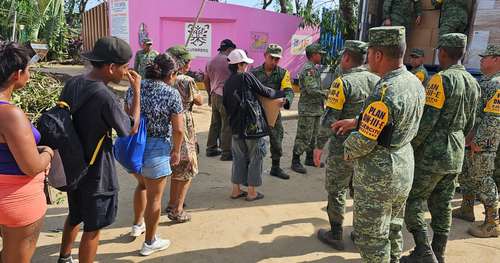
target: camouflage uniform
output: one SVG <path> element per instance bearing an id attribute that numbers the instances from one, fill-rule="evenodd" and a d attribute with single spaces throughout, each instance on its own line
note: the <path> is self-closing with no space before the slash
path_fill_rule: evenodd
<path id="1" fill-rule="evenodd" d="M 318 132 L 320 119 L 324 109 L 324 101 L 326 97 L 327 90 L 323 90 L 321 86 L 321 81 L 320 72 L 312 62 L 308 60 L 299 74 L 299 83 L 301 90 L 301 95 L 298 104 L 298 112 L 299 116 L 298 120 L 296 137 L 292 154 L 300 156 L 305 152 L 312 152 L 313 148 L 316 143 L 316 139 Z M 307 47 L 316 47 L 316 43 Z"/>
<path id="2" fill-rule="evenodd" d="M 423 112 L 425 97 L 424 90 L 419 80 L 402 66 L 386 73 L 378 83 L 366 101 L 362 116 L 358 121 L 358 130 L 351 133 L 344 143 L 346 160 L 354 160 L 354 176 L 353 180 L 354 194 L 354 219 L 355 243 L 359 249 L 364 262 L 398 262 L 402 249 L 402 227 L 405 201 L 411 188 L 414 164 L 412 147 L 410 143 L 417 133 L 419 122 Z M 376 27 L 369 30 L 370 46 L 400 46 L 405 44 L 405 27 Z"/>
<path id="3" fill-rule="evenodd" d="M 146 67 L 148 63 L 152 63 L 156 57 L 159 53 L 155 50 L 151 49 L 147 54 L 144 50 L 140 50 L 136 53 L 135 57 L 134 70 L 140 74 L 142 78 L 145 78 L 145 73 Z"/>
<path id="4" fill-rule="evenodd" d="M 252 70 L 252 72 L 259 81 L 266 86 L 276 90 L 284 90 L 286 95 L 287 104 L 289 105 L 293 102 L 294 94 L 292 87 L 290 72 L 289 71 L 278 66 L 268 75 L 265 70 L 264 65 L 262 65 Z M 284 132 L 281 118 L 281 114 L 279 114 L 274 127 L 270 131 L 270 144 L 271 160 L 279 162 L 282 155 L 282 144 Z M 266 52 L 272 55 L 281 57 L 282 48 L 275 44 L 270 44 Z"/>
<path id="5" fill-rule="evenodd" d="M 423 64 L 415 68 L 412 68 L 411 73 L 415 74 L 415 75 L 422 83 L 424 87 L 425 87 L 429 79 L 429 75 L 427 70 L 426 69 Z M 422 57 L 424 56 L 424 52 L 422 49 L 414 48 L 411 51 L 411 52 L 410 56 L 415 57 Z"/>
<path id="6" fill-rule="evenodd" d="M 420 0 L 384 0 L 383 7 L 383 15 L 384 19 L 391 19 L 391 26 L 404 26 L 406 29 L 406 36 L 408 36 L 410 30 L 410 26 L 415 12 L 416 16 L 421 16 L 422 12 L 422 5 Z"/>
<path id="7" fill-rule="evenodd" d="M 328 202 L 327 211 L 332 231 L 339 231 L 334 228 L 341 228 L 344 219 L 346 194 L 353 172 L 353 165 L 352 161 L 343 161 L 344 149 L 343 144 L 348 135 L 335 135 L 331 130 L 331 125 L 338 120 L 347 119 L 353 119 L 357 117 L 361 111 L 365 100 L 372 91 L 377 83 L 380 79 L 377 75 L 370 73 L 365 66 L 360 66 L 344 71 L 342 76 L 338 78 L 332 83 L 326 103 L 326 109 L 323 115 L 319 134 L 316 147 L 318 149 L 323 149 L 329 137 L 330 141 L 328 148 L 329 153 L 327 158 L 326 169 L 326 178 L 325 187 L 328 194 Z M 366 52 L 366 42 L 347 40 L 345 44 L 345 49 L 362 54 Z"/>
<path id="8" fill-rule="evenodd" d="M 441 16 L 439 26 L 439 35 L 442 35 L 450 33 L 465 33 L 467 29 L 468 19 L 468 0 L 432 0 L 433 5 L 437 8 L 441 8 Z"/>
<path id="9" fill-rule="evenodd" d="M 427 228 L 424 216 L 426 202 L 432 217 L 431 226 L 434 233 L 432 249 L 438 258 L 444 257 L 444 250 L 451 223 L 451 200 L 454 194 L 456 176 L 461 172 L 464 157 L 465 137 L 473 127 L 475 116 L 475 110 L 478 102 L 480 89 L 476 79 L 466 71 L 463 65 L 455 64 L 433 76 L 426 87 L 426 102 L 425 111 L 421 121 L 417 137 L 411 142 L 415 150 L 415 174 L 412 189 L 407 201 L 405 217 L 405 221 L 408 231 L 412 233 L 417 244 L 417 236 L 425 234 L 425 242 L 427 243 Z M 441 36 L 438 44 L 438 48 L 444 47 L 459 48 L 465 47 L 467 40 L 466 35 L 454 33 Z"/>

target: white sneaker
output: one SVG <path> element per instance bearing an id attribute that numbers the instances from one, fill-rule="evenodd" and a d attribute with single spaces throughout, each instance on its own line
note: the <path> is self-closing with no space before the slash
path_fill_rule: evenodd
<path id="1" fill-rule="evenodd" d="M 170 240 L 164 239 L 162 239 L 157 236 L 156 235 L 155 240 L 151 245 L 149 245 L 145 242 L 144 242 L 141 250 L 140 251 L 140 255 L 145 256 L 151 255 L 152 253 L 160 251 L 167 249 L 170 245 L 171 244 Z"/>
<path id="2" fill-rule="evenodd" d="M 146 231 L 145 223 L 140 224 L 142 225 L 133 225 L 131 231 L 130 235 L 133 237 L 138 237 Z"/>

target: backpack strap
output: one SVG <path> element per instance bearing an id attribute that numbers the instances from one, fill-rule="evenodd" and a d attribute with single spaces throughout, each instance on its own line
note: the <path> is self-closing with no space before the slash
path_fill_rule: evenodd
<path id="1" fill-rule="evenodd" d="M 89 165 L 90 166 L 94 164 L 101 147 L 102 147 L 102 145 L 107 134 L 103 135 L 105 136 L 102 136 L 97 145 L 96 149 L 95 149 L 90 162 Z"/>

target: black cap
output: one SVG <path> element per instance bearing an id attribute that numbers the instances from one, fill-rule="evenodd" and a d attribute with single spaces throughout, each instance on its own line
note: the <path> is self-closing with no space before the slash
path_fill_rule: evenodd
<path id="1" fill-rule="evenodd" d="M 230 48 L 236 49 L 236 45 L 229 39 L 224 39 L 220 44 L 220 46 L 218 50 L 219 51 L 224 51 Z"/>
<path id="2" fill-rule="evenodd" d="M 109 63 L 124 64 L 128 63 L 132 56 L 132 52 L 130 47 L 128 43 L 123 40 L 116 37 L 103 37 L 96 41 L 92 51 L 81 55 L 81 56 L 90 61 Z"/>

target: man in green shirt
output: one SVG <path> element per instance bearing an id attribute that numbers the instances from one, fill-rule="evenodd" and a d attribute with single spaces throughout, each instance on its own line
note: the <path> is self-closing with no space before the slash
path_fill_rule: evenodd
<path id="1" fill-rule="evenodd" d="M 152 47 L 153 43 L 151 39 L 147 38 L 145 38 L 142 43 L 142 49 L 137 52 L 136 51 L 134 66 L 135 71 L 139 73 L 143 79 L 144 77 L 145 79 L 145 72 L 147 64 L 152 62 L 159 53 L 156 50 L 152 49 Z"/>
<path id="2" fill-rule="evenodd" d="M 285 109 L 289 109 L 294 97 L 294 93 L 292 87 L 290 72 L 287 70 L 278 66 L 278 64 L 282 56 L 283 48 L 276 44 L 270 44 L 266 50 L 264 64 L 256 68 L 252 71 L 256 78 L 266 86 L 276 90 L 284 90 L 286 95 L 286 101 L 284 107 Z M 279 114 L 274 127 L 270 131 L 270 147 L 272 163 L 272 167 L 269 175 L 284 179 L 289 179 L 289 175 L 284 172 L 280 167 L 280 159 L 282 155 L 282 144 L 284 132 L 281 118 L 281 114 Z"/>

